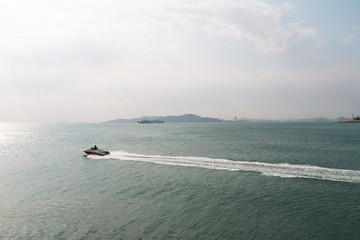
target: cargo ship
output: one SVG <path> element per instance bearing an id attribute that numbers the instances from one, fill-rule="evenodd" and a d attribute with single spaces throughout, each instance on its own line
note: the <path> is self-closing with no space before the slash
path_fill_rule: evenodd
<path id="1" fill-rule="evenodd" d="M 164 123 L 164 121 L 158 120 L 151 120 L 143 119 L 145 120 L 138 121 L 138 123 L 143 124 L 158 123 Z"/>
<path id="2" fill-rule="evenodd" d="M 354 119 L 350 120 L 342 120 L 341 123 L 360 123 L 360 116 L 359 115 L 355 117 L 353 113 L 352 118 Z"/>

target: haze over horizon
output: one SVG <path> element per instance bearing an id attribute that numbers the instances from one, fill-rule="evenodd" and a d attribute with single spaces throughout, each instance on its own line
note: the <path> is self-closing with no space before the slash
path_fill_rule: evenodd
<path id="1" fill-rule="evenodd" d="M 360 114 L 360 67 L 360 2 L 353 0 L 340 1 L 330 0 L 311 1 L 307 0 L 282 1 L 276 0 L 202 0 L 196 1 L 178 0 L 172 1 L 116 0 L 76 0 L 52 1 L 38 0 L 28 1 L 22 0 L 0 1 L 0 82 L 1 86 L 0 103 L 0 122 L 78 122 L 99 122 L 122 118 L 149 116 L 181 115 L 191 113 L 206 117 L 229 119 L 234 117 L 264 119 L 288 119 L 321 117 L 334 118 Z"/>

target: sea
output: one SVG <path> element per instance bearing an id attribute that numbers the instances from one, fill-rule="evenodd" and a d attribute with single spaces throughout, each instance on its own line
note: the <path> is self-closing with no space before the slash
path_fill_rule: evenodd
<path id="1" fill-rule="evenodd" d="M 248 122 L 198 123 L 166 123 L 160 124 L 148 124 L 126 123 L 117 124 L 93 123 L 70 124 L 0 123 L 0 239 L 247 239 L 347 239 L 360 239 L 360 124 L 330 122 L 318 123 L 278 122 L 264 123 Z M 104 157 L 84 155 L 81 149 L 95 145 L 112 153 Z"/>

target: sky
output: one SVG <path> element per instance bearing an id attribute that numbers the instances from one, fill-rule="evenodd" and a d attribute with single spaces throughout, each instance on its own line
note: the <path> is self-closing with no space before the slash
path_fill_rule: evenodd
<path id="1" fill-rule="evenodd" d="M 190 113 L 202 116 L 230 119 L 234 117 L 260 119 L 288 119 L 321 117 L 334 118 L 360 114 L 360 10 L 360 0 L 300 0 L 290 1 L 268 0 L 112 0 L 0 0 L 0 122 L 99 122 L 121 118 L 132 118 L 146 116 L 180 115 Z"/>

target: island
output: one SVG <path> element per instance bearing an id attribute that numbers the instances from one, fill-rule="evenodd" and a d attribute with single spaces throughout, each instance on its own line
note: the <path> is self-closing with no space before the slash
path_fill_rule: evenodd
<path id="1" fill-rule="evenodd" d="M 220 119 L 208 117 L 203 117 L 193 114 L 184 114 L 186 115 L 174 116 L 145 116 L 140 118 L 126 119 L 117 119 L 104 122 L 102 123 L 153 123 L 174 122 L 224 122 L 226 121 Z"/>

